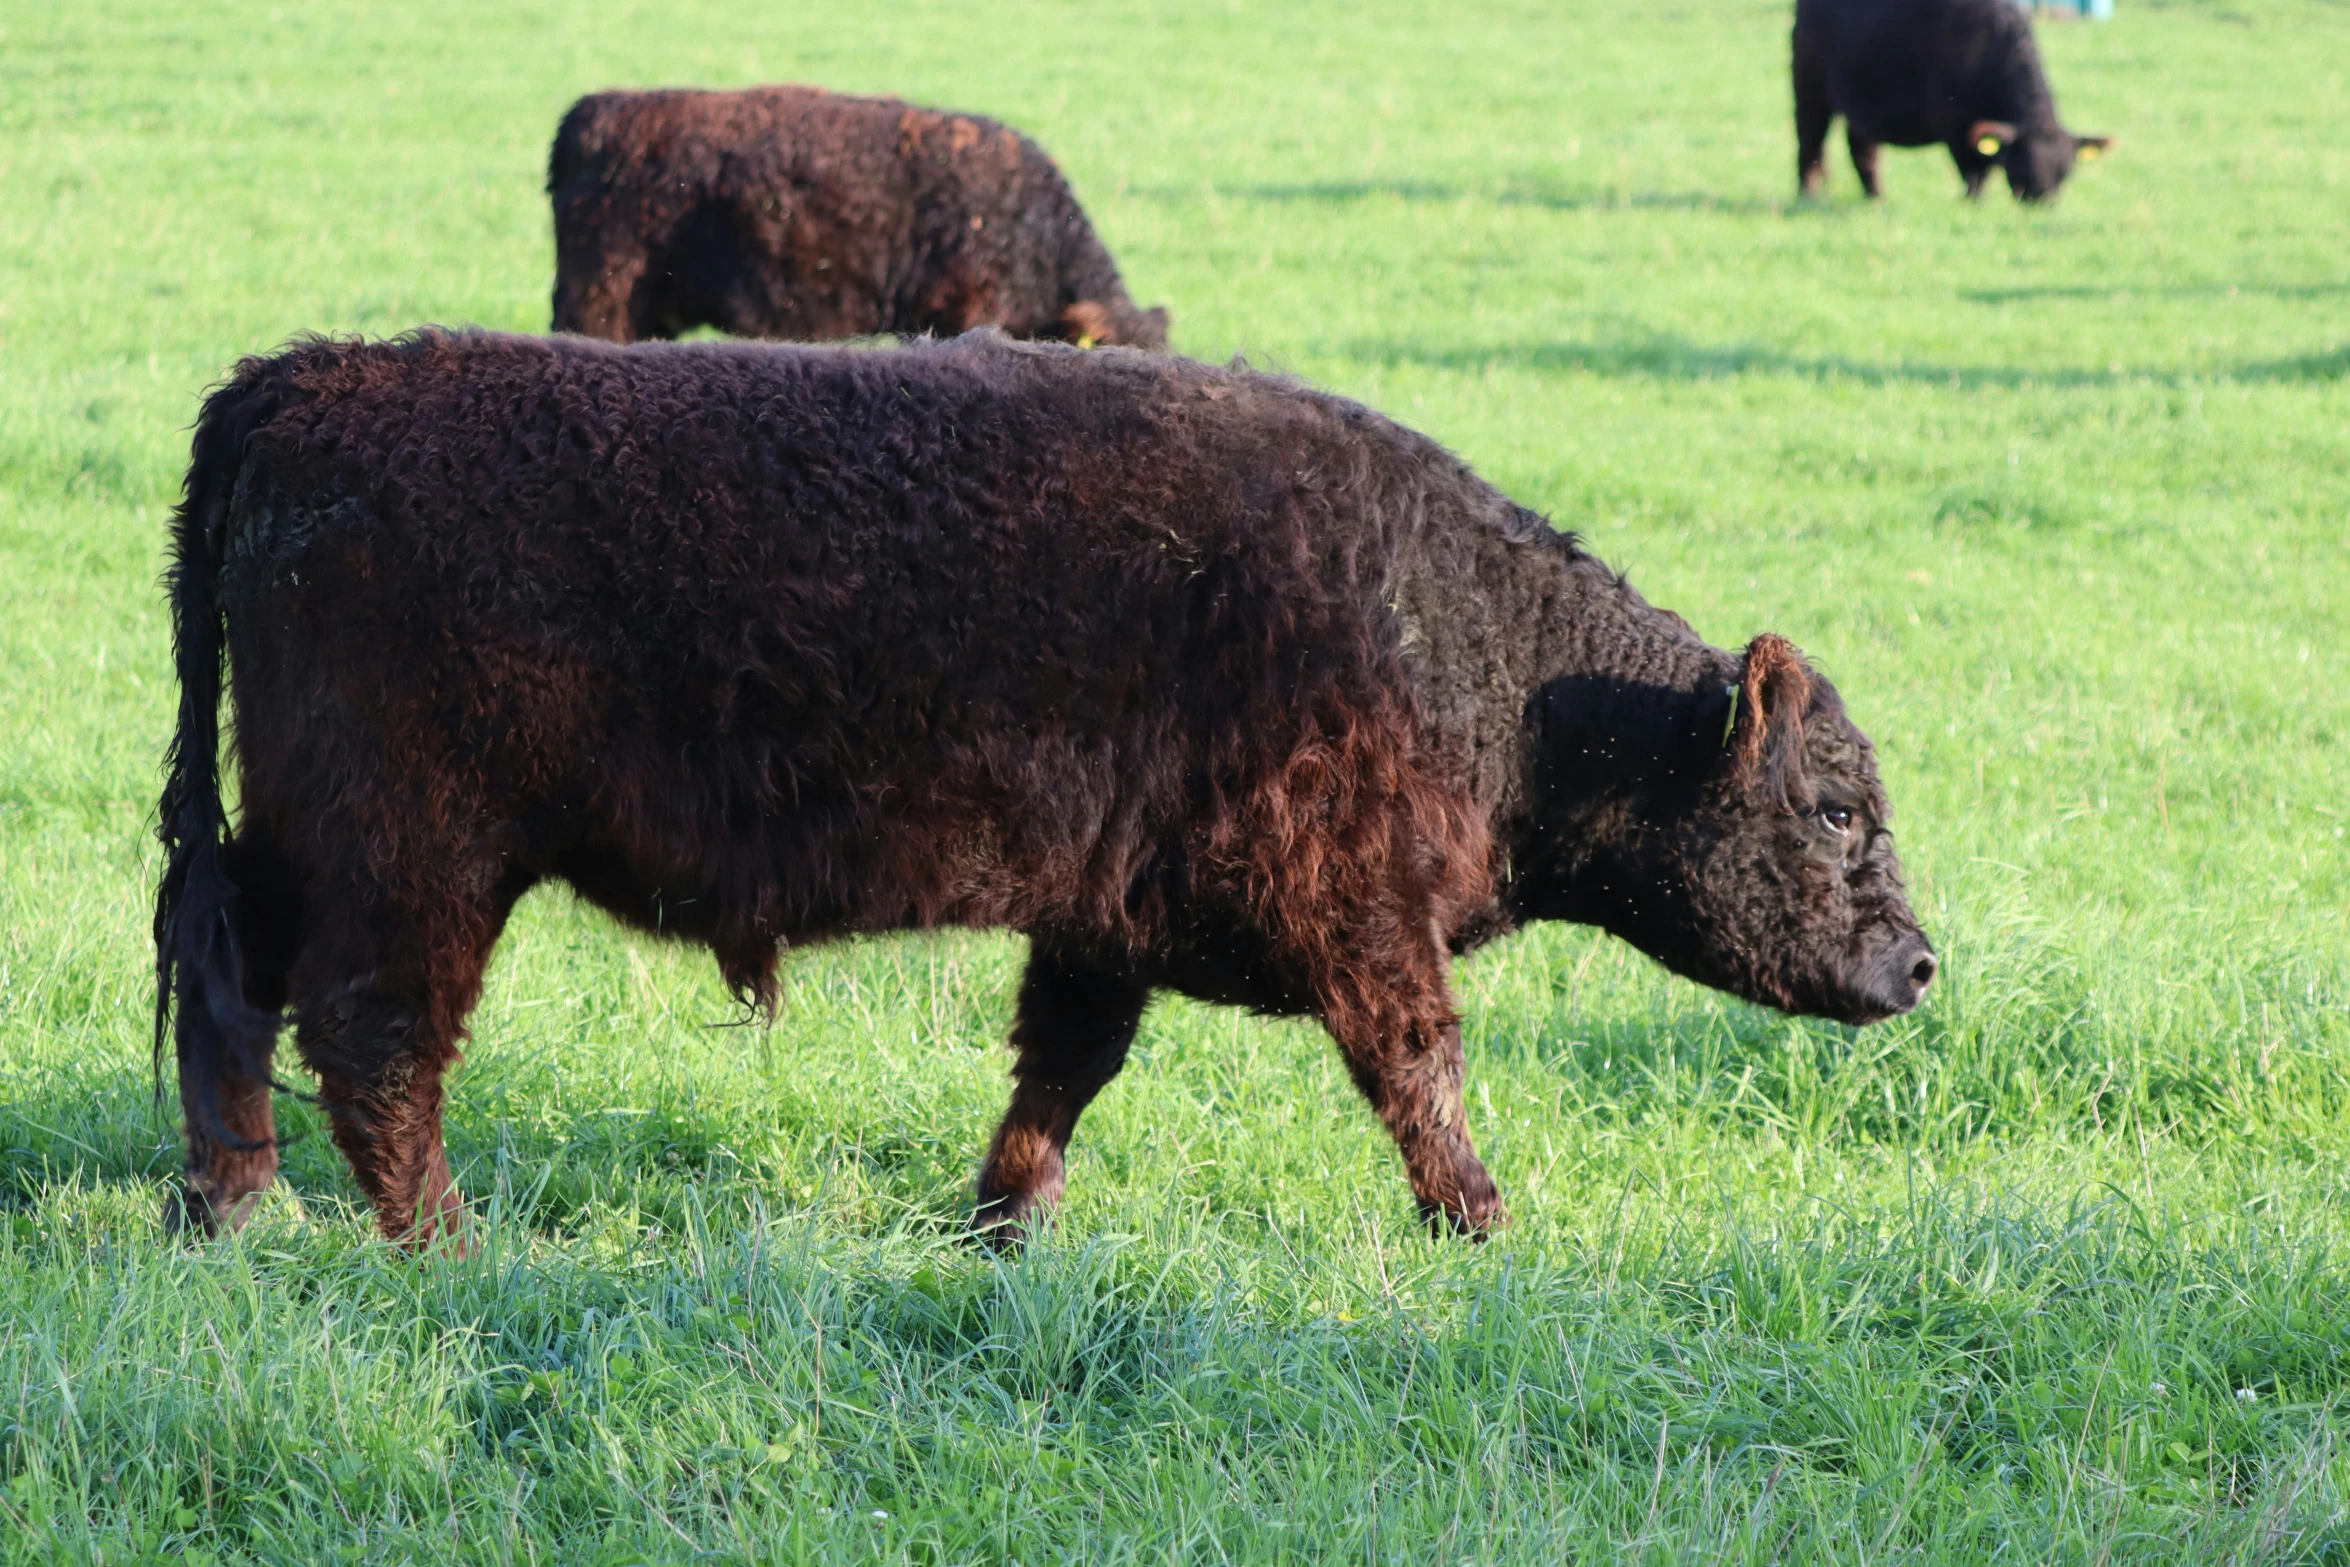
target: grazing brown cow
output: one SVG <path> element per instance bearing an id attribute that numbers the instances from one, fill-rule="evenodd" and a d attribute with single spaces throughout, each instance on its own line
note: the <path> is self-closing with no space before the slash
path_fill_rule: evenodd
<path id="1" fill-rule="evenodd" d="M 990 119 L 786 85 L 737 91 L 606 92 L 579 99 L 559 126 L 549 165 L 557 254 L 553 329 L 619 341 L 672 337 L 704 324 L 737 335 L 811 341 L 887 333 L 951 335 L 990 324 L 1015 336 L 1162 349 L 1169 324 L 1165 309 L 1136 310 L 1110 257 L 1057 167 L 1037 144 Z"/>
<path id="2" fill-rule="evenodd" d="M 638 345 L 430 332 L 382 344 L 311 341 L 244 363 L 204 404 L 176 530 L 171 590 L 182 704 L 162 802 L 157 1051 L 175 1022 L 190 1158 L 182 1221 L 237 1224 L 275 1171 L 269 1069 L 287 1015 L 341 1147 L 392 1237 L 431 1238 L 460 1214 L 441 1146 L 442 1084 L 503 923 L 527 889 L 555 879 L 634 925 L 707 945 L 740 995 L 771 1003 L 779 948 L 846 934 L 953 925 L 1014 928 L 1032 939 L 1014 1030 L 1016 1092 L 980 1175 L 978 1224 L 1006 1236 L 1059 1194 L 1072 1126 L 1119 1067 L 1154 988 L 1321 1021 L 1399 1147 L 1423 1213 L 1474 1232 L 1502 1214 L 1466 1131 L 1451 956 L 1533 918 L 1597 923 L 1686 975 L 1772 1006 L 1863 1023 L 1912 1008 L 1935 965 L 1903 896 L 1872 751 L 1828 684 L 1776 635 L 1723 652 L 1423 436 L 1291 380 L 1129 352 L 1015 344 L 993 332 L 886 352 L 732 344 Z M 242 812 L 228 831 L 215 758 L 225 652 Z"/>

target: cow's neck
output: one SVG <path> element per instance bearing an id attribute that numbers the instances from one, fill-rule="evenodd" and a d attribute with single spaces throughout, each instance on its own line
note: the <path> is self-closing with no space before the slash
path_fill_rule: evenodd
<path id="1" fill-rule="evenodd" d="M 1668 786 L 1671 759 L 1688 757 L 1695 731 L 1720 720 L 1723 687 L 1737 677 L 1737 656 L 1707 644 L 1677 616 L 1647 603 L 1636 590 L 1597 560 L 1583 555 L 1565 563 L 1559 612 L 1536 628 L 1538 681 L 1521 695 L 1523 766 L 1520 786 L 1495 826 L 1509 854 L 1513 882 L 1561 893 L 1570 888 L 1592 853 L 1643 815 L 1645 797 Z M 1517 887 L 1503 896 L 1518 917 L 1554 917 L 1563 910 L 1526 907 Z"/>

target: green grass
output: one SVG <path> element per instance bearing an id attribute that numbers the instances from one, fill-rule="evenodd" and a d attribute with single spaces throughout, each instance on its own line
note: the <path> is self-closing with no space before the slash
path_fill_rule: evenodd
<path id="1" fill-rule="evenodd" d="M 1965 202 L 1939 153 L 1889 153 L 1886 203 L 1795 206 L 1779 3 L 1175 5 L 191 6 L 0 0 L 0 1561 L 1741 1562 L 2350 1561 L 2350 11 L 2318 0 L 2151 4 L 2042 35 L 2069 118 L 2123 141 L 2047 211 Z M 1010 1263 L 956 1243 L 969 1178 L 1000 1103 L 1016 941 L 955 933 L 804 953 L 775 1029 L 738 1029 L 706 957 L 624 937 L 553 892 L 529 900 L 500 956 L 454 1096 L 452 1153 L 486 1209 L 479 1260 L 411 1262 L 372 1240 L 314 1115 L 289 1099 L 287 1188 L 241 1242 L 175 1248 L 154 1223 L 174 1147 L 146 1077 L 148 821 L 170 703 L 160 545 L 199 391 L 234 358 L 306 329 L 388 333 L 426 320 L 542 328 L 551 270 L 541 159 L 568 97 L 609 84 L 770 79 L 885 91 L 1001 114 L 1057 151 L 1145 302 L 1169 302 L 1182 350 L 1285 366 L 1437 434 L 1725 644 L 1776 627 L 1830 669 L 1880 746 L 1917 898 L 1949 965 L 1917 1016 L 1863 1032 L 1781 1019 L 1694 989 L 1588 932 L 1532 931 L 1464 965 L 1476 1128 L 1518 1222 L 1483 1249 L 1421 1239 L 1393 1153 L 1313 1030 L 1167 1001 L 1079 1137 L 1058 1235 Z"/>

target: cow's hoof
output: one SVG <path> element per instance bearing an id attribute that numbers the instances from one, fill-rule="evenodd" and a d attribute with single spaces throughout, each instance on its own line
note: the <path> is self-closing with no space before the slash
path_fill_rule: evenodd
<path id="1" fill-rule="evenodd" d="M 224 1205 L 218 1205 L 197 1185 L 179 1184 L 167 1189 L 162 1205 L 161 1220 L 164 1233 L 171 1238 L 199 1241 L 241 1230 L 257 1208 L 263 1194 L 258 1191 L 248 1192 Z"/>
<path id="2" fill-rule="evenodd" d="M 395 1244 L 412 1257 L 443 1259 L 458 1261 L 471 1260 L 480 1254 L 480 1246 L 469 1224 L 444 1225 L 430 1232 L 421 1234 L 413 1232 L 396 1240 Z"/>
<path id="3" fill-rule="evenodd" d="M 1469 1208 L 1457 1209 L 1434 1204 L 1422 1204 L 1420 1208 L 1422 1220 L 1433 1237 L 1441 1239 L 1461 1239 L 1481 1244 L 1508 1223 L 1507 1209 L 1496 1199 Z"/>
<path id="4" fill-rule="evenodd" d="M 973 1243 L 1001 1253 L 1017 1251 L 1024 1243 L 1038 1235 L 1050 1223 L 1052 1208 L 1033 1194 L 1022 1192 L 985 1196 L 971 1218 L 967 1234 Z"/>
<path id="5" fill-rule="evenodd" d="M 209 1202 L 198 1192 L 183 1185 L 166 1189 L 160 1214 L 163 1231 L 169 1238 L 193 1240 L 208 1239 L 218 1232 L 218 1224 Z"/>
<path id="6" fill-rule="evenodd" d="M 432 1208 L 420 1214 L 417 1222 L 399 1230 L 385 1224 L 385 1237 L 411 1256 L 463 1260 L 475 1257 L 480 1249 L 474 1230 L 474 1220 L 456 1187 L 447 1187 Z"/>

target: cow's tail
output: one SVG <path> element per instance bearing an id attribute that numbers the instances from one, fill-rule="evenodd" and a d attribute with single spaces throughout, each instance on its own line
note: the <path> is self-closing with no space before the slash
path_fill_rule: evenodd
<path id="1" fill-rule="evenodd" d="M 233 909 L 239 891 L 225 863 L 226 817 L 220 794 L 219 711 L 223 692 L 225 625 L 220 573 L 229 535 L 231 502 L 248 437 L 279 407 L 282 385 L 268 360 L 247 359 L 232 379 L 208 396 L 196 426 L 190 467 L 172 525 L 172 558 L 166 577 L 173 627 L 173 656 L 180 690 L 176 728 L 166 753 L 157 829 L 165 854 L 155 909 L 156 974 L 153 1061 L 159 1100 L 166 1040 L 176 1040 L 185 1081 L 189 1064 L 236 1062 L 263 1076 L 280 1018 L 246 1002 L 246 966 Z M 208 1102 L 187 1107 L 207 1122 L 204 1131 L 228 1147 L 254 1146 L 230 1135 Z M 218 1074 L 198 1070 L 191 1080 L 209 1084 Z"/>
<path id="2" fill-rule="evenodd" d="M 607 103 L 607 94 L 591 94 L 576 100 L 562 118 L 550 148 L 547 193 L 560 199 L 567 187 L 588 172 L 591 153 Z"/>

